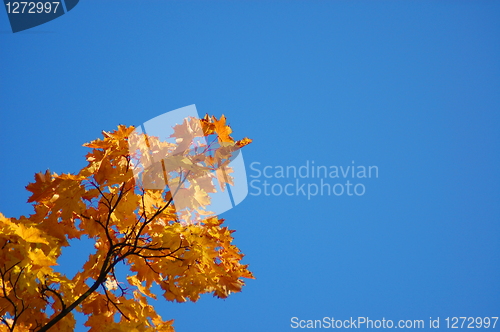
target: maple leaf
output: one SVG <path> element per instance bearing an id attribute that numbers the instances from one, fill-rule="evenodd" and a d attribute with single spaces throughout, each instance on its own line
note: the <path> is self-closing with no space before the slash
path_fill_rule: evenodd
<path id="1" fill-rule="evenodd" d="M 49 170 L 44 173 L 35 173 L 35 182 L 28 185 L 26 189 L 32 192 L 32 196 L 28 200 L 28 202 L 41 201 L 53 195 L 54 191 L 52 180 L 52 176 Z"/>
<path id="2" fill-rule="evenodd" d="M 242 147 L 247 145 L 253 142 L 252 141 L 252 140 L 248 138 L 247 139 L 246 137 L 241 140 L 236 141 L 236 145 L 241 148 Z"/>
<path id="3" fill-rule="evenodd" d="M 49 244 L 49 240 L 45 237 L 48 236 L 45 234 L 39 229 L 35 227 L 27 227 L 22 224 L 18 224 L 20 225 L 12 225 L 14 226 L 16 230 L 16 234 L 20 236 L 23 240 L 29 243 L 40 243 Z"/>
<path id="4" fill-rule="evenodd" d="M 214 125 L 214 129 L 218 136 L 220 142 L 233 142 L 233 139 L 229 136 L 232 132 L 232 129 L 227 125 L 226 124 L 226 119 L 224 115 L 223 114 L 219 120 L 217 120 L 214 116 L 214 122 L 213 120 Z"/>

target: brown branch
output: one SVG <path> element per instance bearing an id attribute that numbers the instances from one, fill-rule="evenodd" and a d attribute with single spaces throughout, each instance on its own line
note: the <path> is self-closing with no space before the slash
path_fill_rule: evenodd
<path id="1" fill-rule="evenodd" d="M 72 303 L 53 318 L 48 322 L 39 330 L 36 332 L 46 332 L 63 318 L 67 315 L 75 308 L 80 304 L 98 288 L 106 279 L 108 273 L 115 263 L 110 263 L 112 256 L 112 252 L 111 247 L 107 254 L 104 262 L 98 277 L 91 287 L 90 287 Z"/>
<path id="2" fill-rule="evenodd" d="M 109 303 L 110 303 L 116 308 L 119 313 L 129 321 L 130 321 L 130 318 L 124 314 L 120 308 L 118 307 L 118 303 L 114 302 L 109 296 L 109 295 L 108 291 L 104 285 L 101 285 L 104 290 L 104 292 L 108 301 L 107 305 L 109 311 Z"/>
<path id="3" fill-rule="evenodd" d="M 55 290 L 51 288 L 46 284 L 45 284 L 43 289 L 42 287 L 42 296 L 46 296 L 45 293 L 48 292 L 53 293 L 57 298 L 60 302 L 63 310 L 66 309 L 66 306 L 62 297 L 60 293 Z"/>
<path id="4" fill-rule="evenodd" d="M 6 319 L 7 318 L 2 317 L 0 321 L 5 325 L 6 325 L 9 331 L 13 332 L 14 326 L 13 322 L 11 326 Z"/>
<path id="5" fill-rule="evenodd" d="M 13 308 L 13 322 L 10 328 L 6 321 L 2 320 L 7 326 L 12 332 L 18 320 L 27 308 L 25 305 L 24 299 L 20 298 L 16 291 L 16 287 L 20 277 L 23 272 L 25 268 L 23 267 L 18 274 L 15 281 L 12 283 L 12 273 L 10 273 L 13 268 L 18 265 L 22 261 L 19 261 L 4 271 L 0 270 L 0 276 L 2 280 L 2 284 L 1 286 L 3 294 L 2 298 L 6 299 Z M 18 306 L 7 294 L 6 287 L 7 289 L 6 280 L 11 284 L 12 291 L 14 296 L 17 300 L 21 301 L 21 309 L 18 308 Z M 7 278 L 7 273 L 9 275 Z"/>
<path id="6" fill-rule="evenodd" d="M 111 204 L 111 203 L 101 190 L 99 186 L 93 182 L 90 182 L 99 192 L 101 196 L 105 199 L 108 204 L 108 205 L 105 206 L 109 208 L 110 208 Z"/>
<path id="7" fill-rule="evenodd" d="M 121 294 L 121 296 L 124 296 L 126 294 L 126 290 L 128 289 L 122 287 L 118 281 L 116 280 L 118 280 L 115 274 L 115 271 L 114 266 L 111 271 L 111 274 L 114 279 L 115 280 L 117 281 L 117 285 L 120 290 Z"/>

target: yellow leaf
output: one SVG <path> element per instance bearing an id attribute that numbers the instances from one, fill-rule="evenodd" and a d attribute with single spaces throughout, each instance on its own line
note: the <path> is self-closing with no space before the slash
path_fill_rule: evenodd
<path id="1" fill-rule="evenodd" d="M 224 115 L 222 115 L 219 121 L 214 116 L 214 127 L 216 133 L 217 133 L 220 142 L 233 142 L 233 139 L 229 136 L 232 132 L 232 129 L 227 125 L 226 124 L 226 119 Z"/>
<path id="2" fill-rule="evenodd" d="M 20 236 L 21 238 L 27 242 L 32 243 L 40 243 L 49 244 L 49 242 L 46 237 L 46 236 L 48 236 L 38 229 L 34 227 L 25 227 L 25 226 L 21 224 L 19 225 L 12 225 L 15 229 L 16 234 Z"/>

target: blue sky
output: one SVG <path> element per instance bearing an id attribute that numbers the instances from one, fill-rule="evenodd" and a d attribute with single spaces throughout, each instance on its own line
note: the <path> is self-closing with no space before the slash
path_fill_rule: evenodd
<path id="1" fill-rule="evenodd" d="M 196 303 L 174 304 L 159 300 L 155 306 L 164 318 L 174 318 L 176 331 L 291 331 L 291 318 L 308 319 L 364 317 L 395 320 L 442 318 L 454 316 L 481 317 L 500 316 L 500 207 L 499 203 L 500 93 L 500 3 L 491 1 L 198 1 L 81 1 L 72 11 L 55 20 L 26 31 L 12 34 L 5 11 L 0 14 L 0 150 L 2 157 L 0 211 L 8 217 L 31 213 L 26 185 L 37 171 L 75 172 L 85 165 L 83 144 L 120 124 L 137 125 L 168 111 L 195 103 L 200 114 L 226 115 L 236 138 L 249 137 L 255 141 L 242 151 L 249 176 L 257 174 L 249 166 L 303 166 L 307 161 L 326 166 L 376 165 L 379 170 L 378 178 L 350 180 L 365 185 L 365 195 L 318 195 L 308 200 L 304 195 L 249 195 L 239 206 L 221 215 L 236 232 L 235 239 L 257 279 L 248 281 L 242 292 L 222 301 L 206 296 Z M 269 178 L 269 183 L 284 186 L 297 180 Z M 345 183 L 345 179 L 325 179 L 330 184 Z M 316 179 L 299 179 L 305 183 L 318 183 Z M 86 246 L 75 244 L 78 253 Z"/>

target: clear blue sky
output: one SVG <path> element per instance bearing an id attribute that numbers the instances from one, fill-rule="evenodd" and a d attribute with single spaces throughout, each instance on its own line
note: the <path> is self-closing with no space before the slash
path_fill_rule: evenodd
<path id="1" fill-rule="evenodd" d="M 195 103 L 200 114 L 226 115 L 238 139 L 247 136 L 255 140 L 243 152 L 249 176 L 257 173 L 249 168 L 254 161 L 264 166 L 302 166 L 308 162 L 326 166 L 377 165 L 379 178 L 349 180 L 365 185 L 365 195 L 282 196 L 249 195 L 240 205 L 222 215 L 236 232 L 235 239 L 257 279 L 248 281 L 242 292 L 224 300 L 204 296 L 197 304 L 173 304 L 160 300 L 155 304 L 163 318 L 174 318 L 177 331 L 292 331 L 290 318 L 308 319 L 366 317 L 373 319 L 425 319 L 452 316 L 500 316 L 500 206 L 499 202 L 500 94 L 500 3 L 491 1 L 199 1 L 81 1 L 70 13 L 36 28 L 12 34 L 5 11 L 0 10 L 0 153 L 2 157 L 0 211 L 10 217 L 32 212 L 25 186 L 37 171 L 75 172 L 85 165 L 83 144 L 120 124 L 137 125 L 170 110 Z M 259 178 L 282 187 L 296 179 Z M 328 184 L 345 183 L 346 179 L 327 179 Z M 319 179 L 298 179 L 304 183 L 318 183 Z"/>

